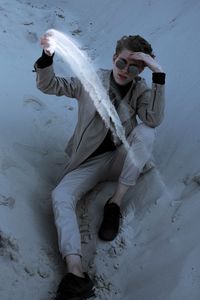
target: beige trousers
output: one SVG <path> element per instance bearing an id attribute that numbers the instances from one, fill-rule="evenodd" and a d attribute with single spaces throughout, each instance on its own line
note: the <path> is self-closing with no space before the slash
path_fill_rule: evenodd
<path id="1" fill-rule="evenodd" d="M 77 202 L 82 196 L 90 190 L 98 183 L 104 181 L 118 181 L 123 184 L 130 186 L 134 186 L 145 165 L 151 158 L 155 136 L 155 129 L 149 127 L 141 123 L 132 131 L 128 138 L 128 141 L 131 146 L 128 152 L 122 144 L 116 151 L 108 152 L 91 158 L 86 161 L 76 169 L 66 174 L 57 187 L 53 190 L 52 195 L 53 208 L 58 235 L 59 248 L 63 258 L 68 255 L 75 254 L 82 255 L 81 250 L 81 239 L 75 210 Z"/>

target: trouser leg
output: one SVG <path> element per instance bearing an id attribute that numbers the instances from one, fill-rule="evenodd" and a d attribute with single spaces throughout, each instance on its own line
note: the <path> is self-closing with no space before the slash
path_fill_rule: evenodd
<path id="1" fill-rule="evenodd" d="M 128 141 L 130 146 L 128 153 L 123 144 L 118 148 L 115 155 L 115 159 L 113 161 L 109 176 L 109 178 L 115 180 L 118 178 L 119 183 L 130 186 L 134 186 L 136 182 L 145 165 L 151 157 L 154 143 L 155 139 L 155 129 L 149 127 L 142 123 L 137 126 L 134 129 L 128 137 Z"/>
<path id="2" fill-rule="evenodd" d="M 112 158 L 112 153 L 107 153 L 91 159 L 81 165 L 78 169 L 74 170 L 66 175 L 59 184 L 52 192 L 52 198 L 53 208 L 58 235 L 59 248 L 63 258 L 67 255 L 73 254 L 77 254 L 81 256 L 81 242 L 79 229 L 75 210 L 77 202 L 83 195 L 95 186 L 98 182 L 102 180 L 106 173 L 109 165 Z"/>

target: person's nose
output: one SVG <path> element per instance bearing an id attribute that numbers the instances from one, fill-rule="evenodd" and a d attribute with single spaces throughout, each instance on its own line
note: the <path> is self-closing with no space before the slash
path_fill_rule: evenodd
<path id="1" fill-rule="evenodd" d="M 123 73 L 128 74 L 129 69 L 129 65 L 127 63 L 123 70 Z"/>

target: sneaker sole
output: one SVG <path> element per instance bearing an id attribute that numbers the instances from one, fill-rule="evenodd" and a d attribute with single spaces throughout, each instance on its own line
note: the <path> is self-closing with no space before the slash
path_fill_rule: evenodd
<path id="1" fill-rule="evenodd" d="M 65 300 L 86 300 L 94 296 L 95 296 L 95 294 L 93 290 L 90 291 L 85 294 L 85 295 L 73 297 L 74 298 L 68 298 Z"/>

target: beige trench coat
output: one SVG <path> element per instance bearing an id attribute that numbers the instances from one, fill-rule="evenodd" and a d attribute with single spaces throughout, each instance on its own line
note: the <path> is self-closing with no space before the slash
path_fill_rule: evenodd
<path id="1" fill-rule="evenodd" d="M 71 98 L 76 98 L 78 101 L 78 121 L 74 133 L 67 146 L 66 151 L 70 158 L 65 168 L 62 176 L 75 169 L 91 155 L 103 141 L 108 131 L 103 121 L 97 112 L 92 100 L 79 79 L 74 77 L 65 78 L 56 76 L 52 65 L 43 69 L 39 69 L 35 63 L 36 79 L 38 89 L 47 94 L 52 94 L 58 96 L 62 96 L 64 95 Z M 137 124 L 136 116 L 138 116 L 140 120 L 150 127 L 155 127 L 159 125 L 163 119 L 165 102 L 164 95 L 164 85 L 152 83 L 152 88 L 150 89 L 143 78 L 139 80 L 135 81 L 126 95 L 121 101 L 117 111 L 121 121 L 125 129 L 126 137 L 132 131 Z M 101 70 L 99 74 L 106 91 L 109 92 L 111 70 Z M 121 97 L 116 90 L 112 90 L 113 94 L 117 97 Z"/>

